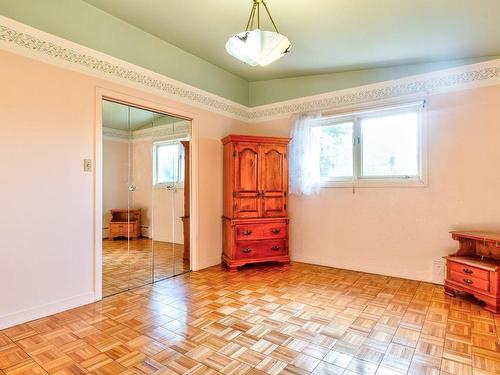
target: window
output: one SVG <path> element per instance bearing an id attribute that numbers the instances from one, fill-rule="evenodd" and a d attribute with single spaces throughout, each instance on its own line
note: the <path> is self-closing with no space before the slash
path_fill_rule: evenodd
<path id="1" fill-rule="evenodd" d="M 351 178 L 354 172 L 353 157 L 353 135 L 354 126 L 353 122 L 348 121 L 331 124 L 329 124 L 316 128 L 320 141 L 320 173 L 321 177 L 326 179 L 347 178 Z"/>
<path id="2" fill-rule="evenodd" d="M 368 185 L 402 184 L 413 185 L 421 185 L 425 183 L 424 175 L 425 159 L 424 161 L 423 127 L 421 119 L 422 103 L 403 107 L 361 112 L 319 120 L 319 125 L 313 129 L 314 135 L 319 139 L 320 167 L 321 178 L 324 186 L 345 184 Z"/>
<path id="3" fill-rule="evenodd" d="M 184 155 L 182 143 L 175 141 L 173 142 L 163 142 L 154 144 L 154 184 L 167 184 L 172 185 L 184 183 Z"/>

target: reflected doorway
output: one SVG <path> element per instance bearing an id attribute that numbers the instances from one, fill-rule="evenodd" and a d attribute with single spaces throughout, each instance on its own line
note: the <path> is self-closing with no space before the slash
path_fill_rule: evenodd
<path id="1" fill-rule="evenodd" d="M 111 295 L 190 271 L 190 205 L 190 145 L 191 123 L 187 120 L 103 99 L 102 105 L 103 141 L 103 159 L 102 280 L 103 297 Z"/>

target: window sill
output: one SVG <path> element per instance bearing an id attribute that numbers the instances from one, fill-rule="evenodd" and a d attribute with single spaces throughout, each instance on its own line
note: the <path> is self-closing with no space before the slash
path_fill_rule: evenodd
<path id="1" fill-rule="evenodd" d="M 428 185 L 427 181 L 423 179 L 419 179 L 415 178 L 416 179 L 361 179 L 353 181 L 349 180 L 327 181 L 321 181 L 321 188 L 353 188 L 351 187 L 360 188 L 393 188 L 416 187 L 427 187 Z"/>

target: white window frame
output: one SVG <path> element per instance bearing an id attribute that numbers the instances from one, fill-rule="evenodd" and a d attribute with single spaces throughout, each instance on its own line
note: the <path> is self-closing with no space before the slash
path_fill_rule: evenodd
<path id="1" fill-rule="evenodd" d="M 353 122 L 353 176 L 333 178 L 329 177 L 322 178 L 321 185 L 323 187 L 417 187 L 424 187 L 428 185 L 427 172 L 427 165 L 428 161 L 427 152 L 427 129 L 425 107 L 425 101 L 420 101 L 394 106 L 386 106 L 378 108 L 364 110 L 331 116 L 326 117 L 318 120 L 318 126 L 327 126 L 349 122 Z M 418 175 L 412 176 L 362 176 L 362 146 L 363 138 L 361 132 L 361 119 L 383 115 L 388 115 L 402 113 L 414 112 L 417 111 L 418 117 L 418 167 L 419 171 Z"/>
<path id="2" fill-rule="evenodd" d="M 158 182 L 158 164 L 157 162 L 158 158 L 157 153 L 158 155 L 158 148 L 162 146 L 169 145 L 177 145 L 179 149 L 179 156 L 183 152 L 183 148 L 181 143 L 177 140 L 171 140 L 167 141 L 163 141 L 155 142 L 153 144 L 153 187 L 159 187 L 172 186 L 180 188 L 184 186 L 184 180 L 172 181 L 162 182 Z M 178 167 L 180 172 L 182 157 L 178 161 Z M 178 173 L 179 178 L 180 177 L 181 173 Z"/>

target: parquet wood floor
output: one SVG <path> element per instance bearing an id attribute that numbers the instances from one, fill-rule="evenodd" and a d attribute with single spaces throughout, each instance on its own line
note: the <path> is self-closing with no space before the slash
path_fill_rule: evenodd
<path id="1" fill-rule="evenodd" d="M 491 375 L 500 373 L 500 316 L 491 314 L 469 300 L 445 296 L 442 286 L 419 282 L 293 262 L 289 267 L 257 266 L 246 268 L 236 273 L 225 272 L 219 266 L 196 272 L 189 273 L 107 298 L 99 302 L 0 331 L 0 374 L 144 374 L 305 374 L 450 375 Z"/>
<path id="2" fill-rule="evenodd" d="M 152 241 L 146 238 L 139 239 L 130 241 L 130 252 L 129 252 L 127 239 L 103 240 L 103 296 L 108 296 L 133 288 L 151 283 L 153 279 L 158 280 L 189 271 L 190 266 L 189 261 L 183 260 L 183 245 L 158 241 Z"/>

